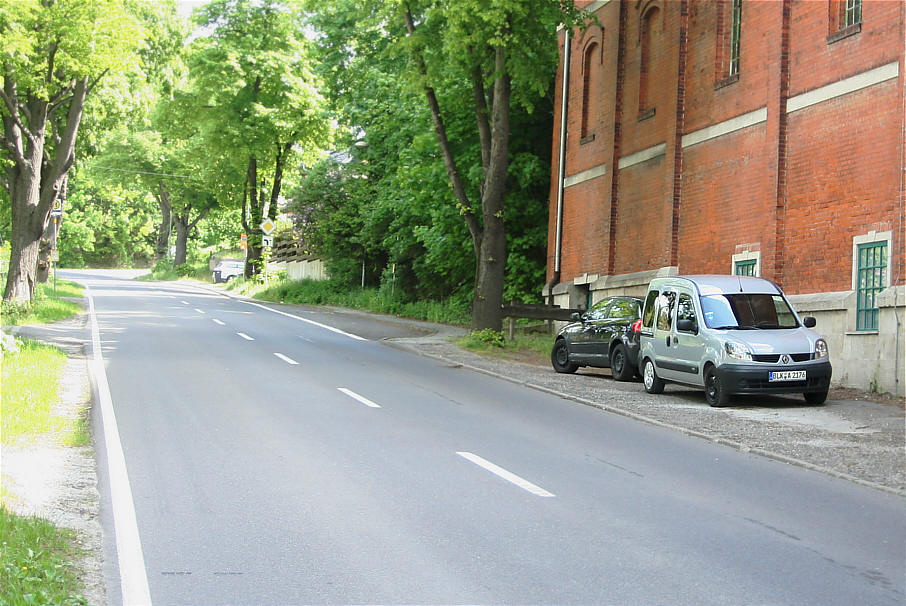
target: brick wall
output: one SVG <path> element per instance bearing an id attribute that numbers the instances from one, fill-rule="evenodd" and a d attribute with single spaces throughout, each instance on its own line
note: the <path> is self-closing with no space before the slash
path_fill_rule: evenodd
<path id="1" fill-rule="evenodd" d="M 898 231 L 891 254 L 896 283 L 904 283 L 899 261 L 903 255 L 902 228 L 903 74 L 787 113 L 787 100 L 903 59 L 903 8 L 899 2 L 864 1 L 862 24 L 850 35 L 834 40 L 829 2 L 743 2 L 739 74 L 727 80 L 717 56 L 725 47 L 717 18 L 729 19 L 730 2 L 655 1 L 593 3 L 599 23 L 572 36 L 565 175 L 574 176 L 605 164 L 604 174 L 564 189 L 561 281 L 587 274 L 619 275 L 677 265 L 680 272 L 729 272 L 732 256 L 740 246 L 754 246 L 761 254 L 762 275 L 777 280 L 792 294 L 850 289 L 852 237 L 873 229 Z M 685 143 L 684 137 L 759 111 L 763 116 L 752 124 L 699 142 Z M 555 126 L 549 256 L 553 260 L 555 239 L 559 123 Z M 621 160 L 663 145 L 659 153 L 620 169 Z M 645 41 L 649 43 L 645 107 L 640 106 Z M 681 36 L 684 13 L 688 30 L 685 50 Z M 598 107 L 590 111 L 583 102 L 597 99 Z M 585 138 L 581 136 L 583 112 L 587 113 Z M 587 60 L 588 48 L 596 49 L 592 62 Z M 589 77 L 587 69 L 601 70 Z"/>

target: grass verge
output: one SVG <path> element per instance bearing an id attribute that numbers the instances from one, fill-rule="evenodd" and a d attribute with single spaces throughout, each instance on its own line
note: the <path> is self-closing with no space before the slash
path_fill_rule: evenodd
<path id="1" fill-rule="evenodd" d="M 65 436 L 74 432 L 67 419 L 55 415 L 53 410 L 60 392 L 60 375 L 67 360 L 65 353 L 54 347 L 23 340 L 17 353 L 5 351 L 2 362 L 2 409 L 0 413 L 0 427 L 2 431 L 2 444 L 20 446 L 33 442 L 43 435 L 53 434 L 55 441 L 61 444 L 70 443 Z"/>
<path id="2" fill-rule="evenodd" d="M 0 503 L 0 606 L 47 604 L 70 606 L 86 604 L 78 569 L 72 564 L 81 554 L 75 531 L 56 527 L 48 521 L 31 516 L 18 516 Z M 53 442 L 66 446 L 80 446 L 90 443 L 90 435 L 85 414 L 76 419 L 64 418 L 54 414 L 60 394 L 60 377 L 67 360 L 65 353 L 54 347 L 28 341 L 15 341 L 17 348 L 4 349 L 12 337 L 4 337 L 0 378 L 2 403 L 0 407 L 0 434 L 4 448 L 28 446 L 49 436 Z M 57 281 L 55 289 L 53 283 L 39 285 L 34 302 L 27 305 L 3 305 L 3 324 L 28 324 L 52 322 L 70 317 L 83 311 L 80 306 L 61 297 L 81 298 L 82 288 L 71 282 Z M 6 502 L 17 497 L 5 484 L 0 484 L 0 501 Z"/>
<path id="3" fill-rule="evenodd" d="M 12 514 L 0 505 L 0 604 L 11 606 L 45 604 L 71 606 L 88 604 L 80 594 L 81 586 L 77 572 L 71 563 L 79 557 L 75 533 L 69 530 L 57 528 L 51 523 L 36 517 L 23 517 Z"/>
<path id="4" fill-rule="evenodd" d="M 75 316 L 83 311 L 83 307 L 77 303 L 68 299 L 74 298 L 79 299 L 83 296 L 83 290 L 81 286 L 70 281 L 56 280 L 56 286 L 51 282 L 38 285 L 32 302 L 24 304 L 3 301 L 2 306 L 2 324 L 7 325 L 38 324 L 55 322 Z"/>
<path id="5" fill-rule="evenodd" d="M 511 359 L 517 359 L 528 362 L 542 364 L 549 358 L 554 338 L 546 334 L 516 334 L 513 339 L 506 339 L 503 334 L 494 331 L 486 330 L 475 332 L 456 340 L 456 344 L 463 348 L 483 355 Z"/>

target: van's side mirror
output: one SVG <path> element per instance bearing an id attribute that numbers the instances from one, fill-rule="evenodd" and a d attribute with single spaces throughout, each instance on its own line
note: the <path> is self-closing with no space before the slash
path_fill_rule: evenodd
<path id="1" fill-rule="evenodd" d="M 807 316 L 803 318 L 803 325 L 807 328 L 813 328 L 815 327 L 817 323 L 815 318 L 811 316 Z"/>
<path id="2" fill-rule="evenodd" d="M 582 318 L 581 314 L 575 312 L 571 314 L 571 320 L 574 321 L 580 321 Z"/>
<path id="3" fill-rule="evenodd" d="M 696 334 L 698 333 L 696 322 L 692 320 L 688 319 L 677 319 L 677 330 L 681 332 L 686 332 Z"/>

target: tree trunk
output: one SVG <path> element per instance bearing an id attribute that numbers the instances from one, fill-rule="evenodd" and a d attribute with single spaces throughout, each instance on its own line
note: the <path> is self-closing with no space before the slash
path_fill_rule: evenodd
<path id="1" fill-rule="evenodd" d="M 36 268 L 36 283 L 45 283 L 49 280 L 50 269 L 53 263 L 53 252 L 57 247 L 57 238 L 59 230 L 59 219 L 53 216 L 47 223 L 43 234 L 39 241 L 38 256 Z"/>
<path id="2" fill-rule="evenodd" d="M 509 160 L 509 144 L 510 128 L 509 115 L 511 91 L 510 78 L 506 71 L 506 49 L 498 48 L 495 53 L 495 71 L 497 76 L 494 82 L 489 145 L 483 183 L 482 198 L 483 233 L 481 238 L 473 306 L 472 330 L 487 329 L 502 331 L 503 312 L 502 308 L 507 252 L 504 213 L 504 201 Z"/>
<path id="3" fill-rule="evenodd" d="M 36 280 L 36 271 L 40 238 L 44 231 L 48 210 L 40 207 L 40 177 L 36 170 L 30 170 L 30 166 L 40 167 L 44 141 L 39 146 L 41 151 L 31 150 L 33 159 L 25 171 L 20 170 L 10 181 L 10 194 L 12 226 L 10 237 L 11 246 L 8 272 L 3 299 L 20 303 L 28 303 L 33 299 Z"/>
<path id="4" fill-rule="evenodd" d="M 37 283 L 46 283 L 49 277 L 50 269 L 53 264 L 53 253 L 58 247 L 57 243 L 62 216 L 60 215 L 55 217 L 51 217 L 47 224 L 40 240 L 36 274 L 36 279 Z M 61 211 L 65 203 L 68 186 L 68 172 L 64 177 L 58 194 L 59 204 Z M 55 202 L 52 207 L 56 206 Z"/>
<path id="5" fill-rule="evenodd" d="M 183 215 L 177 214 L 173 216 L 173 223 L 176 233 L 176 239 L 174 259 L 174 267 L 185 264 L 187 259 L 187 246 L 189 227 L 188 214 Z"/>
<path id="6" fill-rule="evenodd" d="M 155 249 L 155 262 L 159 261 L 167 256 L 169 247 L 169 241 L 171 225 L 171 214 L 172 206 L 170 200 L 169 193 L 164 188 L 161 182 L 158 187 L 156 198 L 161 211 L 161 217 Z"/>
<path id="7" fill-rule="evenodd" d="M 11 248 L 8 273 L 4 296 L 4 301 L 13 301 L 19 303 L 27 303 L 31 301 L 34 295 L 36 280 L 35 274 L 37 263 L 40 233 L 43 228 L 43 220 L 38 217 L 36 213 L 32 212 L 26 217 L 20 218 L 17 224 L 18 228 L 11 235 Z M 33 236 L 35 232 L 39 233 L 37 237 Z"/>
<path id="8" fill-rule="evenodd" d="M 472 307 L 472 330 L 490 329 L 497 331 L 502 331 L 503 316 L 502 305 L 506 263 L 506 241 L 503 220 L 494 220 L 490 226 L 486 224 L 481 244 Z"/>

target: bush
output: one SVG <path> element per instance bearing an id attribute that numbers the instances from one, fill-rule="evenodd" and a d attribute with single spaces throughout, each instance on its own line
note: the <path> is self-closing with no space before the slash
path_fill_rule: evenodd
<path id="1" fill-rule="evenodd" d="M 486 345 L 501 348 L 505 346 L 505 340 L 504 335 L 502 332 L 491 329 L 484 329 L 482 330 L 472 332 L 469 338 L 475 342 Z"/>
<path id="2" fill-rule="evenodd" d="M 211 275 L 207 262 L 203 260 L 184 264 L 174 267 L 171 260 L 164 258 L 158 261 L 152 268 L 151 273 L 137 278 L 138 280 L 147 281 L 168 281 L 189 278 L 204 281 L 210 281 Z"/>
<path id="3" fill-rule="evenodd" d="M 333 305 L 394 315 L 415 319 L 448 324 L 468 324 L 470 320 L 470 306 L 468 298 L 461 295 L 456 295 L 440 301 L 404 301 L 397 292 L 395 297 L 388 289 L 350 287 L 336 280 L 319 281 L 309 280 L 296 281 L 282 280 L 257 293 L 255 297 L 263 300 L 283 303 L 321 305 Z"/>

